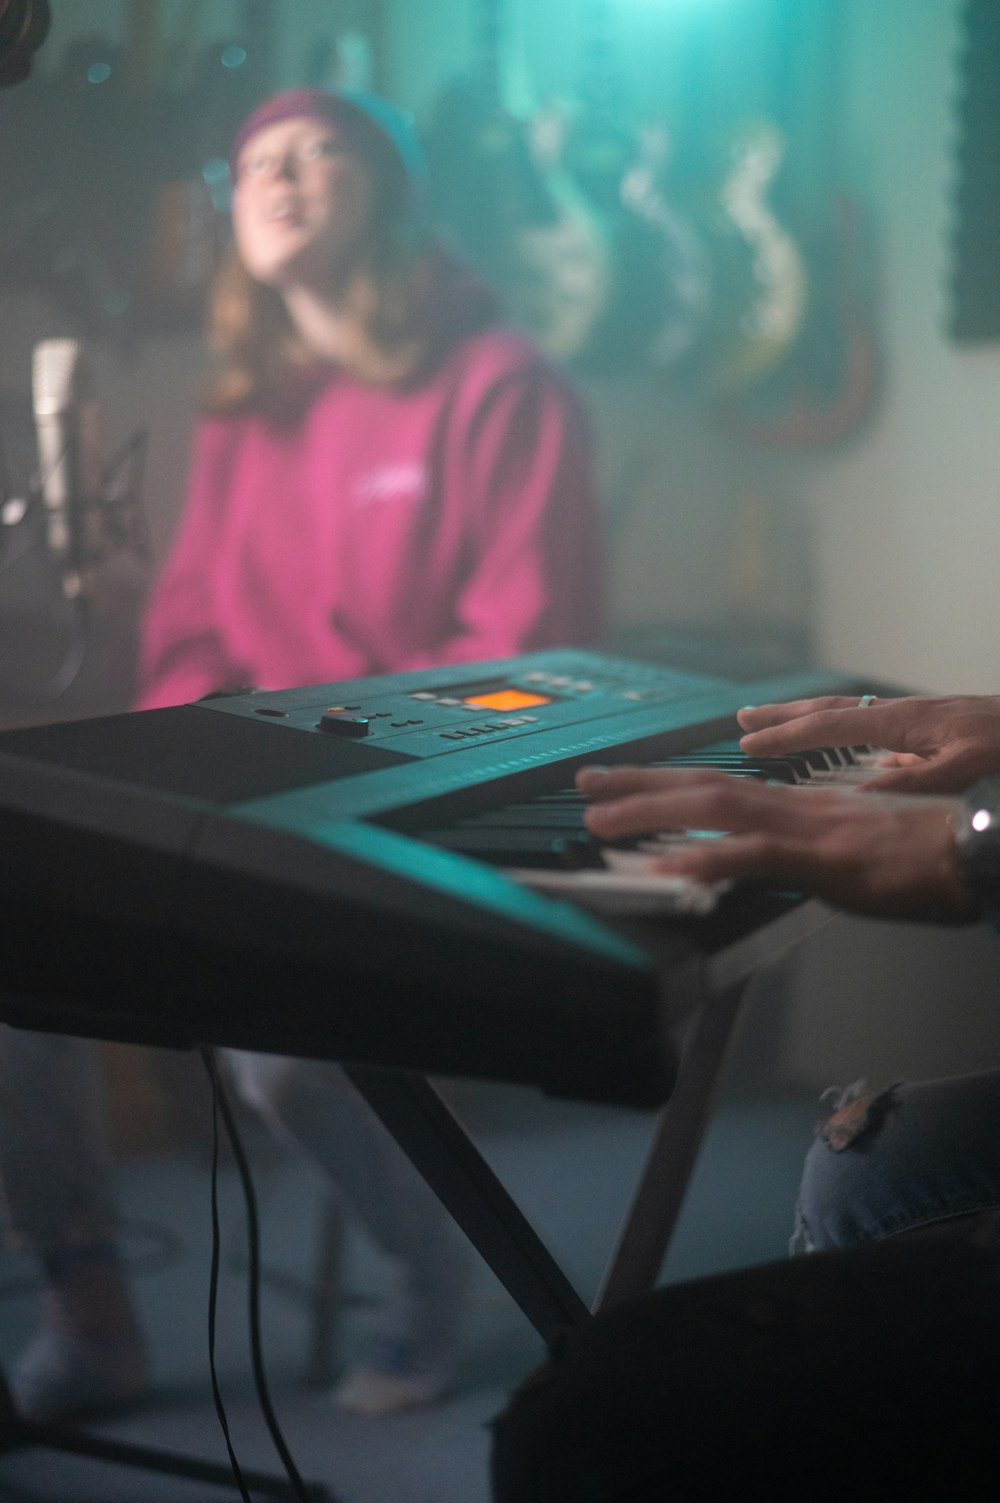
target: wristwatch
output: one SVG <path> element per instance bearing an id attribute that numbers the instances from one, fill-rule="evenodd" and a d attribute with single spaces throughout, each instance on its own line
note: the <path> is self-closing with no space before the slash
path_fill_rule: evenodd
<path id="1" fill-rule="evenodd" d="M 955 841 L 958 866 L 961 879 L 973 898 L 982 915 L 993 920 L 1000 920 L 1000 778 L 989 778 L 976 783 L 964 796 L 962 811 L 956 820 Z"/>

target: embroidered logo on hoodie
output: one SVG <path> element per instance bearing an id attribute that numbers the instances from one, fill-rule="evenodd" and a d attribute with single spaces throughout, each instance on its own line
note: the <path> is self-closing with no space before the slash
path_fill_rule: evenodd
<path id="1" fill-rule="evenodd" d="M 422 500 L 426 490 L 427 480 L 426 466 L 422 461 L 414 460 L 379 465 L 357 479 L 353 488 L 355 504 L 363 505 Z"/>

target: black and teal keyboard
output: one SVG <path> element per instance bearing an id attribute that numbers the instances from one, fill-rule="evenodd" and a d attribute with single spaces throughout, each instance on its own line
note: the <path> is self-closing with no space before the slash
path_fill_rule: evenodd
<path id="1" fill-rule="evenodd" d="M 703 918 L 625 924 L 533 890 L 510 872 L 587 873 L 604 860 L 584 831 L 572 774 L 586 762 L 706 763 L 739 775 L 821 780 L 842 774 L 858 753 L 828 753 L 751 764 L 738 753 L 734 715 L 740 704 L 859 689 L 849 678 L 811 670 L 738 680 L 586 652 L 562 650 L 482 664 L 273 692 L 246 692 L 174 708 L 12 731 L 0 736 L 0 892 L 6 916 L 0 1016 L 13 1024 L 166 1044 L 220 1043 L 416 1070 L 533 1082 L 554 1093 L 651 1105 L 668 1096 L 676 1067 L 663 968 L 689 966 L 763 933 L 792 898 L 737 890 Z"/>

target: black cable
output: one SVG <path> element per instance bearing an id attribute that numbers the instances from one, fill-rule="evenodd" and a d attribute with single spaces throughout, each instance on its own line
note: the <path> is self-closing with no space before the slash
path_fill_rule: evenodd
<path id="1" fill-rule="evenodd" d="M 311 1503 L 311 1494 L 295 1463 L 285 1440 L 270 1397 L 263 1359 L 260 1326 L 260 1242 L 257 1203 L 250 1168 L 227 1096 L 218 1074 L 212 1048 L 202 1048 L 201 1053 L 212 1084 L 213 1104 L 213 1130 L 216 1125 L 216 1109 L 221 1114 L 243 1188 L 247 1223 L 249 1273 L 248 1280 L 249 1321 L 253 1373 L 261 1409 L 274 1445 L 300 1503 Z M 213 1220 L 213 1276 L 217 1278 L 218 1244 L 214 1237 L 215 1224 Z M 213 1131 L 213 1193 L 215 1177 L 217 1136 Z"/>
<path id="2" fill-rule="evenodd" d="M 105 470 L 102 486 L 104 515 L 106 524 L 110 523 L 112 541 L 120 548 L 128 548 L 141 560 L 146 561 L 150 554 L 149 528 L 141 505 L 141 500 L 148 450 L 148 430 L 138 428 L 121 446 Z"/>
<path id="3" fill-rule="evenodd" d="M 212 1132 L 211 1203 L 212 1241 L 208 1314 L 208 1341 L 211 1384 L 216 1411 L 224 1437 L 234 1477 L 244 1503 L 253 1503 L 245 1485 L 231 1439 L 228 1420 L 218 1378 L 215 1354 L 216 1322 L 221 1240 L 218 1203 L 219 1140 L 218 1127 L 219 1105 L 219 1086 L 212 1049 L 201 1050 L 212 1088 Z"/>

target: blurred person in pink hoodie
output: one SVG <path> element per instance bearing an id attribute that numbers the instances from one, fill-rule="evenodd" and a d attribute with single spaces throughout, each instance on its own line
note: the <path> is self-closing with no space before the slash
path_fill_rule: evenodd
<path id="1" fill-rule="evenodd" d="M 379 100 L 297 89 L 261 105 L 238 132 L 233 151 L 235 251 L 218 287 L 210 338 L 221 365 L 196 436 L 186 513 L 146 618 L 139 707 L 168 705 L 239 685 L 276 688 L 501 656 L 536 648 L 594 641 L 601 631 L 601 551 L 584 414 L 568 386 L 524 335 L 499 325 L 495 297 L 432 238 L 422 220 L 419 164 L 403 115 Z"/>

